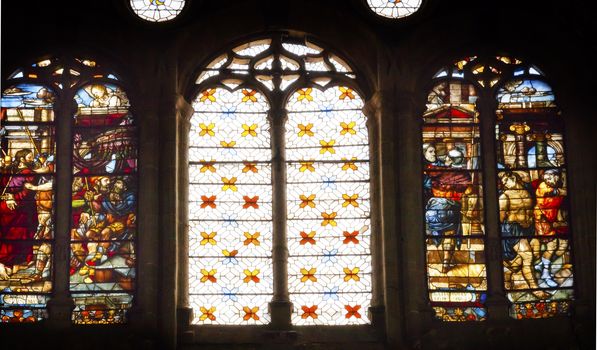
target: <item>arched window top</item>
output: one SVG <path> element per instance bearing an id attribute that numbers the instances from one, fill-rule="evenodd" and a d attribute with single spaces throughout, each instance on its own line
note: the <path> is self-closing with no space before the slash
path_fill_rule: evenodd
<path id="1" fill-rule="evenodd" d="M 441 69 L 432 77 L 436 80 L 459 79 L 467 80 L 475 84 L 482 88 L 498 86 L 514 77 L 519 80 L 524 79 L 541 79 L 543 73 L 533 65 L 527 64 L 521 60 L 510 56 L 494 56 L 490 57 L 470 56 L 461 59 L 448 66 Z"/>
<path id="2" fill-rule="evenodd" d="M 304 83 L 325 86 L 333 79 L 349 82 L 355 79 L 354 71 L 347 62 L 338 56 L 306 39 L 298 40 L 282 36 L 274 36 L 272 37 L 248 42 L 230 49 L 209 63 L 196 80 L 196 84 L 203 86 L 211 85 L 217 81 L 230 86 L 239 84 L 244 81 L 252 82 L 254 86 L 261 87 L 265 90 L 287 90 L 290 85 L 300 80 Z"/>
<path id="3" fill-rule="evenodd" d="M 80 83 L 85 83 L 93 80 L 97 80 L 119 82 L 120 79 L 111 71 L 92 58 L 80 57 L 76 58 L 66 57 L 50 57 L 38 61 L 28 66 L 21 67 L 13 72 L 7 79 L 9 83 L 14 82 L 14 83 L 25 82 L 31 83 L 36 82 L 50 86 L 59 90 L 71 88 Z"/>
<path id="4" fill-rule="evenodd" d="M 136 15 L 142 19 L 151 22 L 164 22 L 172 20 L 178 16 L 181 13 L 185 6 L 186 2 L 185 0 L 130 0 L 130 4 L 131 8 Z"/>
<path id="5" fill-rule="evenodd" d="M 416 12 L 420 7 L 422 3 L 422 0 L 367 0 L 368 5 L 371 9 L 375 13 L 380 16 L 393 19 L 397 19 L 406 17 L 410 16 Z"/>

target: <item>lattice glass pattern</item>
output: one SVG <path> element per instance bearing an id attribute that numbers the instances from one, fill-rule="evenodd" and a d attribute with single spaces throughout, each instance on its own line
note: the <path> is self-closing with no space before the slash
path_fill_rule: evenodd
<path id="1" fill-rule="evenodd" d="M 267 324 L 270 320 L 268 305 L 273 295 L 272 242 L 272 196 L 270 135 L 267 117 L 269 106 L 264 96 L 256 90 L 246 89 L 229 90 L 222 88 L 209 88 L 199 93 L 193 104 L 195 112 L 192 118 L 189 139 L 189 266 L 189 286 L 190 302 L 195 314 L 193 324 Z"/>
<path id="2" fill-rule="evenodd" d="M 146 21 L 155 22 L 163 22 L 171 20 L 178 16 L 185 6 L 186 0 L 130 0 L 130 5 L 135 14 Z"/>
<path id="3" fill-rule="evenodd" d="M 367 0 L 369 7 L 377 14 L 383 17 L 391 18 L 395 19 L 409 16 L 415 13 L 421 6 L 422 0 Z"/>
<path id="4" fill-rule="evenodd" d="M 54 201 L 55 159 L 56 153 L 54 115 L 53 107 L 55 100 L 55 93 L 44 86 L 33 84 L 17 84 L 2 91 L 0 130 L 0 145 L 2 152 L 0 156 L 0 182 L 1 186 L 0 207 L 0 323 L 36 322 L 47 317 L 46 304 L 52 289 L 52 262 L 54 243 Z"/>
<path id="5" fill-rule="evenodd" d="M 473 85 L 460 81 L 450 80 L 437 83 L 428 96 L 428 108 L 423 117 L 424 123 L 422 133 L 423 182 L 426 252 L 429 298 L 436 314 L 436 318 L 446 321 L 481 321 L 486 319 L 485 301 L 487 286 L 484 239 L 482 174 L 481 173 L 480 130 L 476 106 L 477 94 Z"/>
<path id="6" fill-rule="evenodd" d="M 113 84 L 98 83 L 86 85 L 76 92 L 75 99 L 78 109 L 72 120 L 73 151 L 72 156 L 73 170 L 71 212 L 70 277 L 70 291 L 75 303 L 72 319 L 75 324 L 98 324 L 121 323 L 126 321 L 126 311 L 131 307 L 136 279 L 136 258 L 135 247 L 137 204 L 137 147 L 136 128 L 129 110 L 130 105 L 127 96 L 119 86 Z"/>
<path id="7" fill-rule="evenodd" d="M 361 111 L 363 103 L 359 95 L 350 88 L 334 86 L 324 90 L 310 87 L 297 90 L 287 102 L 288 118 L 286 125 L 287 187 L 287 216 L 289 260 L 288 265 L 290 299 L 294 306 L 292 322 L 297 325 L 339 325 L 368 323 L 367 310 L 370 305 L 371 295 L 370 215 L 369 150 L 366 118 Z"/>
<path id="8" fill-rule="evenodd" d="M 511 304 L 510 315 L 514 318 L 544 318 L 562 314 L 569 314 L 573 293 L 573 269 L 570 242 L 572 231 L 568 221 L 569 213 L 567 174 L 565 167 L 563 121 L 558 114 L 552 90 L 547 84 L 539 80 L 520 79 L 507 82 L 498 93 L 499 111 L 500 118 L 496 128 L 498 172 L 499 214 L 504 270 L 504 286 Z"/>

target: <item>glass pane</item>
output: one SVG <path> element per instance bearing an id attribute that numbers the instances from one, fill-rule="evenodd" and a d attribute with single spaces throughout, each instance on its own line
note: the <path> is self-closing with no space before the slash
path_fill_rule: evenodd
<path id="1" fill-rule="evenodd" d="M 269 107 L 265 97 L 256 90 L 244 89 L 229 91 L 222 88 L 210 88 L 199 93 L 193 104 L 195 112 L 192 118 L 189 139 L 189 285 L 190 303 L 194 310 L 193 324 L 267 324 L 270 320 L 268 305 L 273 295 L 272 242 L 272 195 L 270 134 L 267 114 Z"/>
<path id="2" fill-rule="evenodd" d="M 18 84 L 3 91 L 1 104 L 0 143 L 1 148 L 0 181 L 2 190 L 0 204 L 0 322 L 35 322 L 46 317 L 46 303 L 52 290 L 52 254 L 54 243 L 54 208 L 55 144 L 53 103 L 55 99 L 54 92 L 42 86 L 30 84 Z"/>
<path id="3" fill-rule="evenodd" d="M 504 271 L 504 286 L 511 304 L 510 315 L 514 318 L 542 318 L 569 313 L 573 292 L 573 271 L 570 242 L 572 231 L 568 221 L 569 213 L 567 178 L 564 155 L 563 127 L 561 117 L 554 112 L 555 105 L 552 90 L 542 81 L 514 81 L 507 84 L 498 94 L 501 118 L 496 127 L 498 172 L 499 212 Z"/>
<path id="4" fill-rule="evenodd" d="M 288 266 L 290 299 L 294 306 L 292 322 L 298 325 L 339 325 L 368 323 L 367 311 L 371 298 L 370 209 L 369 158 L 368 132 L 365 117 L 361 111 L 363 103 L 359 95 L 349 87 L 331 87 L 323 91 L 313 88 L 298 89 L 291 97 L 287 105 L 288 117 L 286 129 L 287 183 L 287 218 L 289 259 Z"/>
<path id="5" fill-rule="evenodd" d="M 419 8 L 421 6 L 422 0 L 367 0 L 369 7 L 377 14 L 383 17 L 392 18 L 401 18 L 409 16 L 415 13 Z"/>
<path id="6" fill-rule="evenodd" d="M 186 0 L 130 0 L 130 5 L 135 14 L 146 21 L 155 22 L 163 22 L 171 20 L 178 16 L 184 7 Z"/>
<path id="7" fill-rule="evenodd" d="M 129 102 L 127 96 L 118 86 L 111 84 L 91 84 L 80 89 L 74 97 L 79 109 L 73 118 L 73 170 L 71 210 L 70 279 L 70 290 L 76 306 L 72 316 L 73 323 L 90 324 L 121 323 L 126 321 L 126 310 L 130 308 L 135 287 L 136 265 L 135 243 L 137 208 L 137 144 L 136 129 L 129 111 Z"/>
<path id="8" fill-rule="evenodd" d="M 483 196 L 481 164 L 480 134 L 476 104 L 477 94 L 473 85 L 455 81 L 437 83 L 428 96 L 428 108 L 423 116 L 424 124 L 422 132 L 423 148 L 423 171 L 425 232 L 427 269 L 429 296 L 437 318 L 446 321 L 481 321 L 486 319 L 485 302 L 487 287 L 483 213 Z"/>

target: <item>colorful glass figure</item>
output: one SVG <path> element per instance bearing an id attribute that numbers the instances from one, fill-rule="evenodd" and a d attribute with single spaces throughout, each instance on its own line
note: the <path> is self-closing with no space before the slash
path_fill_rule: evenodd
<path id="1" fill-rule="evenodd" d="M 570 303 L 573 298 L 573 268 L 570 253 L 570 240 L 572 231 L 568 221 L 569 211 L 563 125 L 563 120 L 559 114 L 551 88 L 534 73 L 539 71 L 531 67 L 526 69 L 521 64 L 523 72 L 514 79 L 506 82 L 498 92 L 498 122 L 496 126 L 500 229 L 502 237 L 504 272 L 504 286 L 511 304 L 510 315 L 514 318 L 545 318 L 570 312 Z"/>
<path id="2" fill-rule="evenodd" d="M 152 22 L 162 22 L 169 21 L 177 17 L 182 11 L 186 2 L 185 0 L 130 0 L 130 5 L 135 14 L 144 20 Z"/>
<path id="3" fill-rule="evenodd" d="M 126 312 L 132 304 L 132 294 L 135 288 L 136 262 L 135 248 L 137 196 L 137 145 L 134 121 L 129 111 L 129 101 L 123 90 L 115 84 L 94 83 L 85 86 L 76 92 L 75 99 L 78 109 L 73 119 L 73 171 L 71 217 L 70 291 L 75 302 L 74 323 L 120 323 L 126 321 Z"/>
<path id="4" fill-rule="evenodd" d="M 422 157 L 424 165 L 423 174 L 425 233 L 427 256 L 427 270 L 429 297 L 437 318 L 446 321 L 481 321 L 486 319 L 485 301 L 487 286 L 484 235 L 482 175 L 481 171 L 480 128 L 476 104 L 478 95 L 475 87 L 463 80 L 443 77 L 439 79 L 428 96 L 427 109 L 423 116 L 423 142 Z"/>
<path id="5" fill-rule="evenodd" d="M 2 94 L 0 128 L 0 186 L 2 190 L 0 200 L 0 322 L 36 322 L 47 317 L 46 305 L 53 287 L 52 276 L 52 263 L 54 244 L 54 189 L 56 165 L 55 120 L 53 108 L 56 98 L 55 93 L 45 86 L 29 83 L 19 83 L 4 90 Z"/>
<path id="6" fill-rule="evenodd" d="M 422 0 L 367 0 L 367 2 L 372 11 L 378 15 L 383 17 L 395 19 L 402 18 L 409 16 L 415 13 L 420 7 L 422 3 Z"/>

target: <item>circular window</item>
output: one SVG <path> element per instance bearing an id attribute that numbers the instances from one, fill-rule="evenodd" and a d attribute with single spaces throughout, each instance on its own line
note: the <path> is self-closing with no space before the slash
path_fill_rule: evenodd
<path id="1" fill-rule="evenodd" d="M 135 14 L 144 20 L 152 22 L 163 22 L 171 20 L 178 16 L 184 8 L 186 1 L 184 0 L 130 0 L 130 5 Z"/>
<path id="2" fill-rule="evenodd" d="M 421 6 L 422 0 L 367 0 L 369 7 L 378 15 L 389 18 L 401 18 L 409 16 L 415 13 Z"/>

